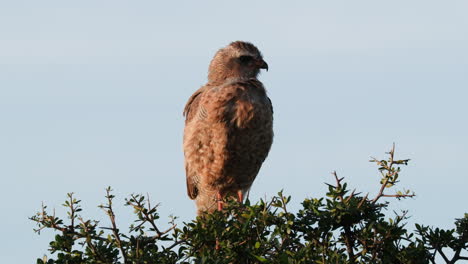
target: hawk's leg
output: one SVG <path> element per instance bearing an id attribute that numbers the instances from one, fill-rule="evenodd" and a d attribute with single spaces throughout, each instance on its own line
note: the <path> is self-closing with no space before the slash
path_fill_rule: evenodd
<path id="1" fill-rule="evenodd" d="M 218 211 L 222 211 L 223 209 L 223 202 L 221 193 L 219 191 L 216 193 L 217 199 L 217 201 Z"/>
<path id="2" fill-rule="evenodd" d="M 223 209 L 223 202 L 221 193 L 219 191 L 216 193 L 217 201 L 218 211 L 222 211 Z M 218 250 L 220 249 L 220 247 L 218 239 L 216 239 L 216 242 L 215 249 Z"/>
<path id="3" fill-rule="evenodd" d="M 243 194 L 242 190 L 238 190 L 237 193 L 238 202 L 241 203 L 243 202 Z"/>

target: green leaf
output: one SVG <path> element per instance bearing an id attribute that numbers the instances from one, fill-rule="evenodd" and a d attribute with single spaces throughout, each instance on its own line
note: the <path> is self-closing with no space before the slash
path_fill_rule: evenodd
<path id="1" fill-rule="evenodd" d="M 263 257 L 252 254 L 250 254 L 258 260 L 258 261 L 262 262 L 262 263 L 267 261 L 267 259 Z"/>

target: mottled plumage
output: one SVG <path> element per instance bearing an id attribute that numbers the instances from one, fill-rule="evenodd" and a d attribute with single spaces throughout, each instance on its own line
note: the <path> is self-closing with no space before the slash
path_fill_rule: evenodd
<path id="1" fill-rule="evenodd" d="M 246 42 L 236 41 L 221 49 L 216 53 L 210 64 L 208 76 L 208 83 L 195 92 L 189 99 L 183 112 L 186 118 L 183 143 L 185 159 L 186 176 L 188 197 L 196 200 L 198 213 L 215 210 L 217 200 L 223 197 L 239 195 L 240 199 L 250 188 L 263 162 L 267 156 L 271 146 L 273 138 L 272 124 L 273 120 L 273 111 L 271 103 L 262 84 L 257 78 L 260 69 L 268 69 L 268 65 L 264 61 L 260 52 L 254 45 Z"/>

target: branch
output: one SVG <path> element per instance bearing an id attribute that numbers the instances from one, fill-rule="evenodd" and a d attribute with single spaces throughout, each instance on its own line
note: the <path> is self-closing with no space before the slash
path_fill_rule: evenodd
<path id="1" fill-rule="evenodd" d="M 393 197 L 400 198 L 413 197 L 416 195 L 414 194 L 399 194 L 389 195 L 385 194 L 380 197 Z"/>
<path id="2" fill-rule="evenodd" d="M 174 224 L 166 230 L 158 233 L 158 234 L 150 238 L 153 240 L 155 240 L 161 237 L 161 236 L 166 234 L 175 228 L 176 228 L 177 224 Z"/>
<path id="3" fill-rule="evenodd" d="M 98 257 L 101 261 L 105 262 L 106 261 L 99 252 L 94 245 L 91 240 L 92 239 L 103 241 L 107 241 L 107 239 L 104 239 L 100 237 L 95 237 L 91 235 L 90 234 L 91 231 L 88 228 L 87 222 L 86 222 L 80 217 L 79 219 L 81 223 L 81 225 L 83 229 L 87 235 L 86 239 L 86 243 L 94 255 Z"/>
<path id="4" fill-rule="evenodd" d="M 111 220 L 112 228 L 106 228 L 111 230 L 117 243 L 116 243 L 118 247 L 122 254 L 124 261 L 125 264 L 127 263 L 126 249 L 123 246 L 121 239 L 120 240 L 119 230 L 117 227 L 115 220 L 115 215 L 112 208 L 112 199 L 115 197 L 110 193 L 112 190 L 109 186 L 106 190 L 106 197 L 108 201 L 108 204 L 104 206 L 103 205 L 99 206 L 104 210 Z"/>
<path id="5" fill-rule="evenodd" d="M 383 182 L 380 188 L 378 193 L 372 201 L 373 205 L 382 197 L 392 197 L 401 198 L 414 197 L 416 194 L 399 194 L 399 193 L 392 195 L 384 194 L 385 188 L 390 187 L 387 185 L 396 183 L 400 169 L 399 166 L 396 170 L 393 166 L 396 164 L 402 164 L 407 165 L 408 160 L 394 160 L 395 146 L 394 142 L 392 148 L 388 153 L 390 157 L 389 158 L 388 162 L 384 160 L 380 161 L 375 158 L 372 158 L 371 162 L 376 162 L 380 167 L 379 169 L 384 177 Z M 385 173 L 382 171 L 386 171 Z"/>
<path id="6" fill-rule="evenodd" d="M 437 245 L 436 249 L 438 253 L 439 251 L 439 253 L 445 261 L 447 263 L 451 263 L 450 261 L 439 247 Z"/>
<path id="7" fill-rule="evenodd" d="M 171 223 L 173 225 L 166 230 L 162 231 L 157 227 L 153 213 L 160 204 L 152 207 L 150 202 L 149 195 L 147 195 L 147 210 L 143 201 L 144 196 L 142 200 L 139 195 L 132 195 L 130 200 L 127 200 L 127 205 L 131 206 L 140 213 L 143 215 L 139 216 L 141 223 L 132 229 L 137 229 L 142 226 L 147 222 L 148 222 L 156 233 L 157 234 L 149 239 L 155 240 L 163 236 L 168 233 L 175 228 L 176 228 L 177 224 L 175 224 L 173 220 Z"/>
<path id="8" fill-rule="evenodd" d="M 372 201 L 373 204 L 375 204 L 379 198 L 383 196 L 383 193 L 386 186 L 388 182 L 389 178 L 386 178 L 382 185 L 381 186 L 381 187 L 378 194 L 377 195 Z"/>
<path id="9" fill-rule="evenodd" d="M 344 226 L 344 232 L 346 248 L 350 259 L 350 263 L 355 263 L 355 257 L 353 249 L 354 245 L 352 235 L 352 233 L 349 226 Z"/>
<path id="10" fill-rule="evenodd" d="M 339 178 L 338 177 L 336 171 L 333 171 L 332 173 L 335 178 L 336 182 L 336 187 L 334 188 L 339 189 L 341 190 L 342 184 L 341 186 L 341 182 L 344 178 L 345 177 Z M 338 196 L 341 202 L 343 202 L 343 195 L 341 194 Z"/>

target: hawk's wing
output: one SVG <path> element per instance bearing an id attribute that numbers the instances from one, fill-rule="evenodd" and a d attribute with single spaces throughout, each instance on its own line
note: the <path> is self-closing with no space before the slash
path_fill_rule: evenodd
<path id="1" fill-rule="evenodd" d="M 192 95 L 188 100 L 184 108 L 183 114 L 186 118 L 186 125 L 191 119 L 192 121 L 193 117 L 196 113 L 198 108 L 201 95 L 205 89 L 205 87 L 202 87 L 192 94 Z"/>
<path id="2" fill-rule="evenodd" d="M 186 118 L 185 122 L 186 126 L 193 118 L 197 112 L 199 106 L 201 94 L 203 93 L 204 87 L 202 87 L 193 94 L 189 99 L 184 108 L 183 114 Z M 198 194 L 197 182 L 198 182 L 194 171 L 190 169 L 189 165 L 186 160 L 185 164 L 186 176 L 187 194 L 191 199 L 195 199 Z M 186 136 L 184 133 L 184 142 Z M 184 143 L 184 149 L 185 147 L 185 141 Z"/>

